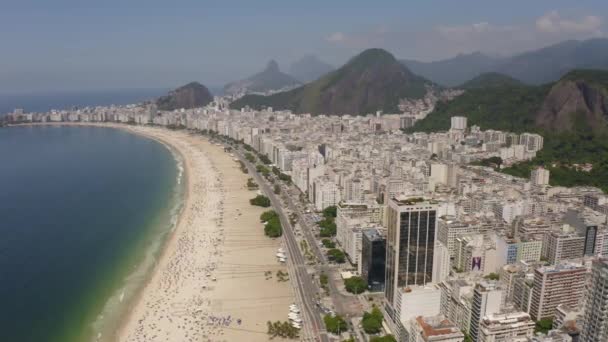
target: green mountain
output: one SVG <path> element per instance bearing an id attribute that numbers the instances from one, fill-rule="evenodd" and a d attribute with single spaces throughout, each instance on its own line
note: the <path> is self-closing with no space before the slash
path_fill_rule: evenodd
<path id="1" fill-rule="evenodd" d="M 575 70 L 567 74 L 555 83 L 538 86 L 530 86 L 515 84 L 466 90 L 464 94 L 451 101 L 439 103 L 434 111 L 414 126 L 412 131 L 433 131 L 449 129 L 450 117 L 456 115 L 467 116 L 470 125 L 477 125 L 484 129 L 495 129 L 518 132 L 537 132 L 544 136 L 544 147 L 532 161 L 516 165 L 502 171 L 521 177 L 529 177 L 531 169 L 537 165 L 545 165 L 551 172 L 551 184 L 569 186 L 578 185 L 593 185 L 608 191 L 608 71 L 598 70 Z M 587 172 L 578 170 L 575 164 L 587 164 L 593 165 L 592 171 Z"/>
<path id="2" fill-rule="evenodd" d="M 203 85 L 197 82 L 193 82 L 186 85 L 170 91 L 168 95 L 158 98 L 156 101 L 157 109 L 169 111 L 179 109 L 187 109 L 203 107 L 213 101 L 213 97 L 209 90 Z"/>
<path id="3" fill-rule="evenodd" d="M 264 70 L 245 79 L 227 84 L 224 88 L 224 92 L 227 94 L 233 94 L 257 92 L 264 92 L 274 90 L 278 90 L 283 88 L 296 86 L 300 84 L 300 82 L 291 76 L 280 71 L 277 61 L 271 60 L 269 62 Z"/>
<path id="4" fill-rule="evenodd" d="M 494 58 L 478 52 L 470 54 L 462 54 L 452 58 L 431 62 L 422 62 L 411 60 L 402 61 L 410 70 L 436 83 L 447 86 L 456 86 L 478 75 L 488 72 L 497 72 L 529 84 L 538 85 L 559 80 L 563 76 L 572 70 L 584 68 L 589 69 L 608 69 L 608 39 L 600 38 L 581 41 L 571 40 L 504 58 Z"/>
<path id="5" fill-rule="evenodd" d="M 405 98 L 422 98 L 426 93 L 426 87 L 432 85 L 432 83 L 414 74 L 395 59 L 393 55 L 382 49 L 368 49 L 353 58 L 342 67 L 321 77 L 315 81 L 293 90 L 268 96 L 248 95 L 232 103 L 231 108 L 239 109 L 248 106 L 255 109 L 260 109 L 264 107 L 272 107 L 276 109 L 288 109 L 298 113 L 327 114 L 364 114 L 371 113 L 381 110 L 387 113 L 396 112 L 398 108 L 399 100 Z"/>
<path id="6" fill-rule="evenodd" d="M 487 88 L 490 88 L 508 86 L 519 86 L 523 85 L 523 83 L 509 76 L 502 74 L 494 72 L 488 72 L 479 75 L 457 87 L 463 89 Z"/>

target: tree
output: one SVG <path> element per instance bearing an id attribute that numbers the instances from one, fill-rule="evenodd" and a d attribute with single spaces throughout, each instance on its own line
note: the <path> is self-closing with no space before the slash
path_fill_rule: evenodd
<path id="1" fill-rule="evenodd" d="M 253 205 L 263 207 L 270 207 L 271 205 L 270 199 L 265 196 L 261 195 L 257 195 L 256 197 L 250 200 L 250 204 Z"/>
<path id="2" fill-rule="evenodd" d="M 291 176 L 288 175 L 283 173 L 280 173 L 278 176 L 280 180 L 286 182 L 284 183 L 290 184 L 292 183 L 292 179 Z"/>
<path id="3" fill-rule="evenodd" d="M 258 184 L 255 182 L 253 178 L 249 178 L 247 182 L 247 188 L 252 189 L 256 189 L 258 188 Z"/>
<path id="4" fill-rule="evenodd" d="M 380 332 L 382 328 L 383 316 L 382 312 L 375 305 L 370 312 L 365 312 L 362 319 L 361 323 L 364 330 L 367 334 L 376 334 Z"/>
<path id="5" fill-rule="evenodd" d="M 261 162 L 267 165 L 270 165 L 272 163 L 271 161 L 266 154 L 262 154 L 258 155 Z"/>
<path id="6" fill-rule="evenodd" d="M 491 273 L 486 276 L 483 278 L 490 280 L 499 280 L 500 277 L 499 274 L 495 273 Z"/>
<path id="7" fill-rule="evenodd" d="M 328 250 L 327 255 L 329 259 L 330 260 L 340 264 L 345 262 L 345 253 L 340 250 L 336 248 L 335 248 Z"/>
<path id="8" fill-rule="evenodd" d="M 347 330 L 347 324 L 345 320 L 340 316 L 338 315 L 334 316 L 330 315 L 325 315 L 324 317 L 324 321 L 327 331 L 339 335 Z"/>
<path id="9" fill-rule="evenodd" d="M 255 163 L 256 159 L 254 155 L 252 153 L 246 152 L 244 155 L 246 160 L 247 160 L 251 163 Z"/>
<path id="10" fill-rule="evenodd" d="M 354 294 L 358 294 L 362 293 L 366 290 L 368 285 L 364 279 L 358 276 L 354 276 L 352 277 L 344 280 L 344 284 L 347 291 Z"/>
<path id="11" fill-rule="evenodd" d="M 337 207 L 335 206 L 330 206 L 324 209 L 323 210 L 323 216 L 326 218 L 335 218 L 337 215 Z"/>
<path id="12" fill-rule="evenodd" d="M 551 318 L 544 318 L 536 322 L 535 327 L 535 333 L 539 332 L 545 334 L 550 330 L 552 329 L 553 321 Z"/>
<path id="13" fill-rule="evenodd" d="M 336 235 L 336 232 L 337 228 L 335 222 L 333 218 L 326 218 L 318 222 L 319 227 L 321 228 L 320 231 L 320 236 L 323 237 L 331 237 Z"/>
<path id="14" fill-rule="evenodd" d="M 270 172 L 268 168 L 263 165 L 259 164 L 257 165 L 256 166 L 256 171 L 266 177 L 267 176 L 268 176 Z"/>
<path id="15" fill-rule="evenodd" d="M 269 210 L 261 214 L 260 219 L 263 222 L 267 222 L 271 219 L 275 217 L 277 217 L 277 213 L 273 210 Z"/>
<path id="16" fill-rule="evenodd" d="M 335 248 L 335 243 L 329 239 L 327 238 L 323 239 L 322 238 L 322 243 L 324 247 L 332 249 L 333 248 Z"/>
<path id="17" fill-rule="evenodd" d="M 266 236 L 273 238 L 280 237 L 282 234 L 282 226 L 278 215 L 275 211 L 272 210 L 261 213 L 260 220 L 265 223 L 264 230 Z"/>

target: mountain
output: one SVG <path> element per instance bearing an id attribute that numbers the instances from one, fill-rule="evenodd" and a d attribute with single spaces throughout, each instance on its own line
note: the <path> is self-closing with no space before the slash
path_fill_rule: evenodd
<path id="1" fill-rule="evenodd" d="M 470 125 L 477 125 L 484 129 L 495 129 L 516 132 L 539 132 L 544 138 L 544 147 L 533 160 L 515 165 L 500 171 L 516 176 L 528 178 L 533 167 L 544 165 L 551 173 L 551 184 L 565 186 L 586 185 L 597 186 L 608 192 L 608 70 L 573 70 L 554 83 L 535 86 L 516 84 L 506 84 L 501 86 L 469 89 L 462 95 L 449 102 L 440 102 L 432 113 L 414 125 L 412 131 L 433 131 L 449 129 L 450 117 L 456 115 L 467 116 Z M 583 171 L 577 167 L 582 164 L 592 165 L 591 170 Z"/>
<path id="2" fill-rule="evenodd" d="M 413 72 L 441 85 L 448 86 L 456 86 L 462 84 L 464 81 L 472 79 L 482 73 L 494 70 L 501 60 L 497 58 L 490 57 L 479 52 L 468 54 L 461 54 L 453 58 L 431 62 L 421 62 L 413 60 L 402 60 L 401 62 Z"/>
<path id="3" fill-rule="evenodd" d="M 557 81 L 571 70 L 580 69 L 608 69 L 608 39 L 597 38 L 583 41 L 567 41 L 539 49 L 530 51 L 505 58 L 493 58 L 478 52 L 470 54 L 462 54 L 453 58 L 432 62 L 422 62 L 410 60 L 402 60 L 404 64 L 414 72 L 434 82 L 447 86 L 456 86 L 480 74 L 488 72 L 498 72 L 528 84 L 537 85 Z"/>
<path id="4" fill-rule="evenodd" d="M 264 92 L 274 90 L 278 90 L 283 88 L 296 86 L 300 84 L 300 82 L 291 76 L 280 71 L 277 61 L 271 60 L 263 71 L 245 79 L 227 84 L 224 88 L 224 92 L 227 94 L 232 94 L 256 92 Z"/>
<path id="5" fill-rule="evenodd" d="M 169 92 L 168 95 L 158 98 L 156 101 L 157 109 L 169 111 L 182 108 L 187 109 L 203 107 L 213 101 L 213 97 L 208 89 L 203 85 L 197 82 L 192 82 Z"/>
<path id="6" fill-rule="evenodd" d="M 502 74 L 494 72 L 488 72 L 479 75 L 457 87 L 463 89 L 488 88 L 508 86 L 519 86 L 523 85 L 523 83 L 509 76 Z"/>
<path id="7" fill-rule="evenodd" d="M 327 73 L 334 70 L 334 67 L 322 61 L 317 57 L 313 55 L 308 55 L 298 60 L 290 65 L 289 72 L 294 78 L 304 83 L 307 83 L 315 80 Z"/>
<path id="8" fill-rule="evenodd" d="M 608 126 L 608 71 L 584 70 L 579 70 L 569 73 L 558 82 L 552 86 L 536 116 L 535 125 L 546 130 L 559 132 L 568 131 L 585 131 L 604 132 Z"/>
<path id="9" fill-rule="evenodd" d="M 396 60 L 393 55 L 382 49 L 368 49 L 353 58 L 342 67 L 321 77 L 315 81 L 293 90 L 268 96 L 260 96 L 252 95 L 246 96 L 232 103 L 231 108 L 241 108 L 247 106 L 258 109 L 265 107 L 272 107 L 276 109 L 288 109 L 298 113 L 327 114 L 364 114 L 371 113 L 381 110 L 387 113 L 396 112 L 398 108 L 399 100 L 403 98 L 422 98 L 426 93 L 426 86 L 433 84 L 422 77 L 416 75 Z"/>

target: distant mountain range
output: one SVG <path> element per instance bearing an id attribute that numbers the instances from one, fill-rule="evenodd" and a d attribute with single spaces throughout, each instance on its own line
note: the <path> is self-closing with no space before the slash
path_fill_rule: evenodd
<path id="1" fill-rule="evenodd" d="M 234 94 L 256 92 L 265 92 L 273 90 L 277 90 L 288 87 L 292 87 L 302 84 L 298 80 L 291 76 L 280 71 L 278 63 L 271 59 L 264 70 L 245 79 L 227 84 L 224 88 L 224 94 Z"/>
<path id="2" fill-rule="evenodd" d="M 197 82 L 192 82 L 169 92 L 168 95 L 158 98 L 156 101 L 157 109 L 169 111 L 179 109 L 187 109 L 203 107 L 213 101 L 213 96 L 205 86 Z"/>
<path id="3" fill-rule="evenodd" d="M 599 38 L 582 41 L 567 41 L 536 50 L 527 52 L 506 58 L 496 58 L 485 55 L 479 52 L 459 55 L 453 58 L 432 62 L 422 62 L 411 60 L 400 61 L 415 73 L 441 85 L 448 86 L 457 86 L 483 73 L 490 72 L 498 72 L 526 83 L 536 85 L 556 81 L 571 70 L 583 68 L 600 69 L 608 69 L 608 40 Z"/>
<path id="4" fill-rule="evenodd" d="M 313 55 L 309 55 L 302 58 L 291 64 L 289 70 L 289 74 L 295 78 L 303 83 L 307 83 L 315 80 L 319 78 L 329 72 L 334 70 L 333 66 L 322 61 L 317 57 Z"/>
<path id="5" fill-rule="evenodd" d="M 230 107 L 239 109 L 247 106 L 257 109 L 272 107 L 276 109 L 289 109 L 297 113 L 328 114 L 364 114 L 382 110 L 388 113 L 397 111 L 400 98 L 422 98 L 426 93 L 426 87 L 432 85 L 431 82 L 413 73 L 402 64 L 397 61 L 393 55 L 382 49 L 368 49 L 353 58 L 342 67 L 321 77 L 317 80 L 295 89 L 269 96 L 248 95 L 232 103 Z"/>
<path id="6" fill-rule="evenodd" d="M 500 73 L 492 72 L 487 72 L 481 74 L 466 82 L 456 87 L 458 88 L 467 90 L 468 89 L 491 88 L 507 86 L 521 86 L 524 84 L 522 82 L 511 77 Z"/>

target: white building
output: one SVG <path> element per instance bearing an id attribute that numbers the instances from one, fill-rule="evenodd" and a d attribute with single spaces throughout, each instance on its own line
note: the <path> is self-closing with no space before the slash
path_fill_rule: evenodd
<path id="1" fill-rule="evenodd" d="M 508 341 L 513 342 L 527 342 L 529 337 L 533 337 L 535 324 L 527 313 L 523 312 L 513 312 L 515 313 L 498 314 L 494 314 L 486 316 L 482 319 L 480 326 L 479 342 L 504 342 Z"/>
<path id="2" fill-rule="evenodd" d="M 539 186 L 548 185 L 549 183 L 550 175 L 550 171 L 546 169 L 541 166 L 531 171 L 531 180 L 532 184 Z"/>
<path id="3" fill-rule="evenodd" d="M 451 130 L 465 130 L 467 127 L 467 119 L 466 117 L 458 116 L 455 116 L 451 117 Z"/>

